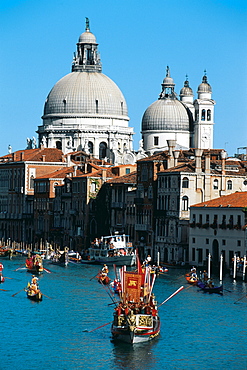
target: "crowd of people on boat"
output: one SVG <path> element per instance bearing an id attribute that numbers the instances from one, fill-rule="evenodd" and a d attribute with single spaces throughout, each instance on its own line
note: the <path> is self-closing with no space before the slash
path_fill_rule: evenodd
<path id="1" fill-rule="evenodd" d="M 145 303 L 142 298 L 142 296 L 140 302 L 134 302 L 130 301 L 125 303 L 121 302 L 118 305 L 115 309 L 117 316 L 123 315 L 127 316 L 128 315 L 144 314 L 148 315 L 157 316 L 158 311 L 157 308 L 157 303 L 154 298 L 154 297 L 153 293 L 150 298 L 150 299 L 149 303 Z"/>

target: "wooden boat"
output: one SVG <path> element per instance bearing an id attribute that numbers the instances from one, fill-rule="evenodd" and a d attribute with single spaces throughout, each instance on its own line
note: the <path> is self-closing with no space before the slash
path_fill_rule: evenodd
<path id="1" fill-rule="evenodd" d="M 61 266 L 65 266 L 65 268 L 68 264 L 69 260 L 68 256 L 68 252 L 66 251 L 62 251 L 55 254 L 55 255 L 51 257 L 50 262 L 52 264 L 58 265 Z"/>
<path id="2" fill-rule="evenodd" d="M 186 281 L 190 284 L 193 285 L 197 285 L 198 279 L 192 276 L 190 275 L 192 274 L 187 273 L 185 276 Z"/>
<path id="3" fill-rule="evenodd" d="M 38 301 L 42 301 L 43 297 L 42 293 L 40 291 L 36 293 L 34 293 L 29 289 L 28 288 L 26 292 L 27 294 L 27 298 L 31 299 L 29 300 Z"/>
<path id="4" fill-rule="evenodd" d="M 131 344 L 145 342 L 149 341 L 159 335 L 160 331 L 160 321 L 157 304 L 155 297 L 152 293 L 156 274 L 150 275 L 150 266 L 146 266 L 143 270 L 138 261 L 138 272 L 126 271 L 126 266 L 123 266 L 120 270 L 120 280 L 121 284 L 120 301 L 117 305 L 114 312 L 114 317 L 111 329 L 113 340 L 126 342 Z"/>
<path id="5" fill-rule="evenodd" d="M 2 283 L 6 280 L 5 279 L 1 274 L 0 276 L 0 283 Z"/>
<path id="6" fill-rule="evenodd" d="M 212 293 L 221 293 L 219 294 L 223 293 L 223 285 L 222 285 L 215 287 L 211 287 L 207 286 L 207 284 L 201 281 L 198 281 L 197 284 L 198 287 L 205 292 Z"/>
<path id="7" fill-rule="evenodd" d="M 35 274 L 39 274 L 43 273 L 43 269 L 44 270 L 41 256 L 36 254 L 37 255 L 35 255 L 31 257 L 26 259 L 26 265 L 27 271 L 32 273 Z"/>
<path id="8" fill-rule="evenodd" d="M 129 266 L 133 266 L 136 262 L 136 258 L 132 244 L 129 240 L 129 236 L 124 234 L 120 235 L 115 235 L 105 236 L 92 242 L 90 247 L 87 252 L 82 255 L 81 263 L 86 264 L 102 264 L 122 266 L 124 265 Z"/>
<path id="9" fill-rule="evenodd" d="M 110 283 L 110 278 L 106 275 L 104 275 L 100 272 L 97 276 L 98 282 L 104 285 L 109 285 Z"/>

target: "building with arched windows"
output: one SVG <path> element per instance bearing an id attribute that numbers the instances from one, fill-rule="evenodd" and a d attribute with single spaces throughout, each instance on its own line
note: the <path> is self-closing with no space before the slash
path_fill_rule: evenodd
<path id="1" fill-rule="evenodd" d="M 102 73 L 102 67 L 95 35 L 90 31 L 88 18 L 86 20 L 86 29 L 80 36 L 77 45 L 77 50 L 74 56 L 71 72 L 59 80 L 53 87 L 48 95 L 44 105 L 43 124 L 38 127 L 39 145 L 43 145 L 44 147 L 61 149 L 65 154 L 70 152 L 82 150 L 96 158 L 101 159 L 106 159 L 114 164 L 131 163 L 135 163 L 135 156 L 132 149 L 133 133 L 133 128 L 128 126 L 129 120 L 127 106 L 124 96 L 118 86 L 108 77 Z"/>

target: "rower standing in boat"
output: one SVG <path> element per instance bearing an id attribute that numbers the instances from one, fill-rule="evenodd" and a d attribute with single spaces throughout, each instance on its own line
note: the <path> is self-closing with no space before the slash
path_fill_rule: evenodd
<path id="1" fill-rule="evenodd" d="M 105 263 L 103 267 L 102 266 L 101 275 L 101 281 L 103 282 L 107 278 L 109 270 L 107 265 Z"/>
<path id="2" fill-rule="evenodd" d="M 204 270 L 202 276 L 203 281 L 206 283 L 208 280 L 208 275 L 206 270 Z"/>

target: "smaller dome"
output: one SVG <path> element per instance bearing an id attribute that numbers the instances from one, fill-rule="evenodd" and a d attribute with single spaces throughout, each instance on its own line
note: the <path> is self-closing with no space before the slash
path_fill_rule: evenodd
<path id="1" fill-rule="evenodd" d="M 194 96 L 193 94 L 193 90 L 191 89 L 189 85 L 189 81 L 186 79 L 185 83 L 184 81 L 184 86 L 180 91 L 180 96 Z"/>
<path id="2" fill-rule="evenodd" d="M 197 93 L 212 93 L 212 89 L 210 85 L 207 81 L 207 77 L 208 76 L 204 75 L 202 81 L 202 82 L 198 87 Z"/>
<path id="3" fill-rule="evenodd" d="M 97 44 L 96 39 L 96 37 L 88 30 L 87 30 L 81 34 L 79 38 L 78 43 L 89 44 Z"/>

